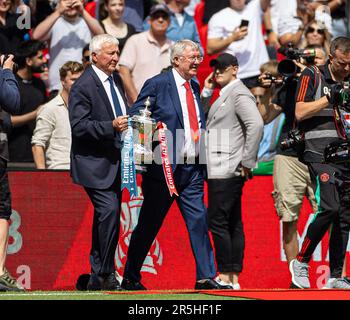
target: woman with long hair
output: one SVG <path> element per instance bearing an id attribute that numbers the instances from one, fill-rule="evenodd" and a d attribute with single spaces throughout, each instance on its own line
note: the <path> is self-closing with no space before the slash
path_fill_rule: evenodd
<path id="1" fill-rule="evenodd" d="M 305 30 L 304 35 L 304 39 L 302 44 L 302 48 L 304 48 L 308 46 L 322 46 L 325 50 L 328 56 L 330 46 L 331 36 L 326 27 L 317 22 L 318 21 L 312 20 L 308 25 Z"/>
<path id="2" fill-rule="evenodd" d="M 125 0 L 104 0 L 103 6 L 101 8 L 100 13 L 101 25 L 105 31 L 107 33 L 111 35 L 116 37 L 119 41 L 119 50 L 122 51 L 127 39 L 132 35 L 136 33 L 135 28 L 131 25 L 123 21 L 123 15 L 125 7 Z"/>

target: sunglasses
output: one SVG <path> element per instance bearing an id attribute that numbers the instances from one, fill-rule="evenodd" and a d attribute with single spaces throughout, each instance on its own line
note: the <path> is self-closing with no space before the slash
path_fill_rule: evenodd
<path id="1" fill-rule="evenodd" d="M 88 62 L 89 60 L 90 62 L 90 56 L 83 56 L 84 61 Z"/>
<path id="2" fill-rule="evenodd" d="M 319 35 L 323 35 L 325 34 L 325 30 L 323 29 L 316 29 L 312 27 L 309 27 L 306 29 L 306 33 L 312 33 L 316 31 Z"/>
<path id="3" fill-rule="evenodd" d="M 169 19 L 169 15 L 159 12 L 161 13 L 154 13 L 151 17 L 152 20 L 157 20 L 161 18 L 164 20 L 168 20 Z"/>

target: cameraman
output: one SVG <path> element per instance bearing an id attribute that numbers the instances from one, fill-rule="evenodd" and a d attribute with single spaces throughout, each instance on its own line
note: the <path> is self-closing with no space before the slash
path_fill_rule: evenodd
<path id="1" fill-rule="evenodd" d="M 288 138 L 288 134 L 295 128 L 295 108 L 296 100 L 294 99 L 297 87 L 298 74 L 291 75 L 284 77 L 283 86 L 279 85 L 280 81 L 279 78 L 273 77 L 267 73 L 263 73 L 259 78 L 260 82 L 263 87 L 276 87 L 277 93 L 270 104 L 262 104 L 259 109 L 262 114 L 265 123 L 269 123 L 283 112 L 285 116 L 285 120 L 278 141 L 276 149 L 276 154 L 274 158 L 273 177 L 274 190 L 272 194 L 277 215 L 282 223 L 282 240 L 284 252 L 288 263 L 296 258 L 299 249 L 297 227 L 299 216 L 305 194 L 306 195 L 314 211 L 317 212 L 317 205 L 315 199 L 307 166 L 298 160 L 298 149 L 301 147 L 291 139 Z M 280 73 L 284 73 L 279 64 L 278 68 Z M 297 63 L 300 68 L 306 68 L 302 64 Z M 297 72 L 297 67 L 295 64 L 295 69 Z"/>
<path id="2" fill-rule="evenodd" d="M 347 247 L 350 227 L 350 208 L 349 203 L 344 205 L 343 199 L 340 195 L 340 190 L 336 184 L 336 176 L 350 180 L 350 164 L 324 164 L 324 150 L 330 143 L 339 141 L 339 137 L 336 124 L 333 115 L 333 107 L 340 104 L 340 94 L 336 87 L 350 76 L 350 38 L 344 37 L 337 37 L 331 44 L 329 59 L 325 65 L 313 70 L 309 68 L 303 71 L 297 90 L 297 99 L 295 115 L 305 134 L 305 148 L 302 159 L 307 163 L 317 200 L 318 210 L 313 221 L 309 226 L 301 249 L 295 259 L 291 261 L 289 268 L 292 276 L 292 283 L 299 288 L 310 288 L 308 269 L 308 264 L 315 249 L 328 229 L 332 225 L 329 250 L 330 268 L 330 278 L 324 288 L 350 289 L 350 284 L 347 279 L 341 277 L 343 264 Z"/>
<path id="3" fill-rule="evenodd" d="M 10 219 L 11 211 L 11 197 L 9 187 L 7 172 L 8 150 L 6 130 L 9 126 L 10 121 L 9 116 L 4 113 L 7 112 L 12 114 L 20 112 L 20 97 L 17 82 L 12 71 L 14 64 L 13 59 L 13 55 L 6 56 L 2 55 L 0 58 L 0 63 L 2 67 L 0 67 L 0 291 L 22 291 L 24 290 L 16 281 L 5 268 L 5 263 L 8 243 L 9 231 L 9 227 L 8 220 Z"/>

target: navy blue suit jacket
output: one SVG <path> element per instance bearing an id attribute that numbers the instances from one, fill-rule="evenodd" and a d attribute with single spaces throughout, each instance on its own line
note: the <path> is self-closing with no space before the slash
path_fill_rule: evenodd
<path id="1" fill-rule="evenodd" d="M 8 69 L 4 69 L 0 68 L 0 157 L 6 160 L 10 159 L 9 158 L 8 149 L 8 143 L 6 133 L 10 130 L 11 126 L 10 114 L 17 114 L 21 111 L 20 100 L 20 94 L 17 81 L 12 71 Z"/>
<path id="2" fill-rule="evenodd" d="M 71 162 L 71 175 L 74 182 L 88 188 L 103 189 L 109 188 L 114 182 L 118 172 L 120 164 L 120 135 L 113 128 L 112 123 L 114 116 L 111 105 L 102 83 L 95 72 L 90 65 L 74 84 L 71 89 L 69 97 L 69 115 L 72 133 Z M 113 74 L 115 83 L 122 94 L 124 100 L 125 106 L 127 106 L 122 81 L 118 74 Z"/>
<path id="3" fill-rule="evenodd" d="M 184 141 L 184 134 L 176 134 L 176 130 L 180 129 L 184 130 L 184 120 L 180 101 L 174 77 L 172 71 L 170 70 L 147 80 L 141 90 L 136 102 L 131 108 L 129 112 L 130 115 L 139 114 L 139 110 L 144 108 L 144 103 L 148 97 L 150 97 L 151 103 L 150 111 L 152 112 L 151 118 L 155 118 L 156 122 L 161 121 L 167 125 L 167 141 L 169 157 L 174 172 L 178 163 L 182 163 L 179 161 L 180 155 L 180 150 L 182 149 Z M 191 80 L 191 85 L 195 94 L 200 113 L 201 125 L 201 129 L 205 131 L 205 117 L 200 100 L 200 90 L 199 85 L 195 81 Z M 156 178 L 164 179 L 163 170 L 161 165 L 153 163 L 152 165 L 148 165 L 146 174 Z M 158 147 L 158 152 L 155 153 L 155 156 L 160 164 L 160 153 Z M 201 148 L 204 152 L 204 139 L 201 139 Z"/>

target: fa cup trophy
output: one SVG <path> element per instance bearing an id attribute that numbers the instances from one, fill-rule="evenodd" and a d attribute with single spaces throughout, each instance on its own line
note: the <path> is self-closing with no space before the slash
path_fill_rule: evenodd
<path id="1" fill-rule="evenodd" d="M 139 111 L 140 115 L 134 115 L 131 119 L 131 124 L 133 129 L 134 149 L 134 159 L 137 170 L 142 171 L 146 170 L 145 164 L 151 164 L 153 155 L 152 150 L 152 146 L 153 134 L 156 128 L 156 121 L 151 118 L 151 112 L 149 108 L 151 104 L 150 97 L 147 97 L 146 101 L 144 102 L 145 108 Z"/>

